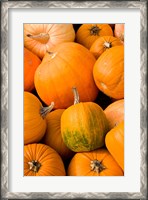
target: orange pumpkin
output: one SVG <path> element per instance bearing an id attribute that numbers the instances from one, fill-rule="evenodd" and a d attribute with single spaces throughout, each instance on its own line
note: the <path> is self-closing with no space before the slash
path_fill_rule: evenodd
<path id="1" fill-rule="evenodd" d="M 117 126 L 112 129 L 106 134 L 105 141 L 106 146 L 108 150 L 111 154 L 122 169 L 124 170 L 124 121 L 123 121 L 117 125 Z"/>
<path id="2" fill-rule="evenodd" d="M 24 146 L 24 176 L 65 176 L 66 174 L 63 162 L 61 158 L 57 152 L 49 146 L 42 144 L 37 143 L 39 144 L 33 143 L 35 144 L 29 144 Z"/>
<path id="3" fill-rule="evenodd" d="M 103 149 L 99 149 L 92 151 L 88 152 L 84 152 L 76 153 L 70 162 L 69 166 L 68 167 L 68 176 L 124 176 L 123 171 L 111 155 L 105 148 L 101 148 Z"/>
<path id="4" fill-rule="evenodd" d="M 81 44 L 87 48 L 90 49 L 90 48 L 94 41 L 100 37 L 101 36 L 113 36 L 113 32 L 111 27 L 109 26 L 111 25 L 105 24 L 82 24 L 79 28 L 76 33 L 76 42 L 80 43 Z"/>
<path id="5" fill-rule="evenodd" d="M 124 99 L 120 99 L 122 100 L 118 100 L 113 103 L 110 104 L 104 111 L 105 114 L 107 118 L 109 126 L 109 129 L 111 129 L 116 126 L 121 122 L 124 120 Z"/>
<path id="6" fill-rule="evenodd" d="M 55 109 L 63 109 L 68 107 L 73 104 L 73 93 L 69 92 L 74 84 L 79 91 L 80 99 L 82 101 L 94 101 L 98 93 L 98 89 L 95 84 L 93 77 L 93 67 L 96 61 L 94 57 L 90 52 L 90 51 L 81 45 L 74 42 L 68 42 L 66 43 L 62 43 L 57 45 L 50 52 L 45 55 L 41 63 L 37 69 L 35 73 L 35 87 L 37 92 L 39 96 L 42 100 L 44 102 L 48 105 L 53 101 L 55 104 Z"/>
<path id="7" fill-rule="evenodd" d="M 115 37 L 119 38 L 122 42 L 123 44 L 124 42 L 124 24 L 115 24 L 114 35 Z"/>
<path id="8" fill-rule="evenodd" d="M 94 66 L 93 73 L 95 82 L 98 88 L 106 95 L 116 99 L 123 99 L 124 97 L 124 45 L 120 45 L 122 46 L 116 46 L 109 49 L 103 53 L 102 54 L 97 60 Z"/>
<path id="9" fill-rule="evenodd" d="M 95 41 L 91 46 L 90 51 L 94 55 L 96 59 L 104 52 L 108 49 L 109 49 L 115 46 L 123 45 L 121 41 L 119 41 L 121 40 L 117 38 L 112 36 L 104 36 L 100 37 L 96 40 Z"/>
<path id="10" fill-rule="evenodd" d="M 24 144 L 34 143 L 35 142 L 39 142 L 44 135 L 45 133 L 47 124 L 46 123 L 45 115 L 53 109 L 54 104 L 52 101 L 52 104 L 48 107 L 43 107 L 41 102 L 40 101 L 36 96 L 29 92 L 26 92 L 25 90 L 24 95 Z"/>
<path id="11" fill-rule="evenodd" d="M 63 141 L 61 134 L 61 117 L 65 109 L 58 109 L 49 113 L 45 116 L 47 123 L 47 128 L 44 136 L 42 142 L 47 145 L 48 145 L 57 151 L 63 159 L 64 160 L 69 158 L 73 156 L 74 154 L 74 152 L 73 152 L 68 148 L 67 147 Z"/>
<path id="12" fill-rule="evenodd" d="M 35 54 L 28 50 L 29 49 L 24 48 L 24 89 L 25 91 L 29 91 L 29 92 L 33 90 L 34 88 L 34 75 L 37 68 L 41 62 L 41 61 Z"/>
<path id="13" fill-rule="evenodd" d="M 75 37 L 75 32 L 72 24 L 24 24 L 24 43 L 25 47 L 37 55 L 41 58 L 43 58 L 43 57 L 48 50 L 49 52 L 51 48 L 56 45 L 63 42 L 70 42 L 74 41 Z"/>

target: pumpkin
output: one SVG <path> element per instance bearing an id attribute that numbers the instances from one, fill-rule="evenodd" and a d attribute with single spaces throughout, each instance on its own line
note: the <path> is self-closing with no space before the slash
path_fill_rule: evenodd
<path id="1" fill-rule="evenodd" d="M 34 53 L 39 57 L 42 59 L 46 52 L 49 51 L 50 51 L 51 48 L 56 45 L 63 42 L 70 42 L 74 41 L 75 37 L 75 32 L 72 24 L 24 24 L 24 43 L 25 47 Z"/>
<path id="2" fill-rule="evenodd" d="M 39 142 L 44 135 L 45 133 L 47 124 L 46 123 L 45 115 L 53 109 L 54 105 L 53 101 L 50 106 L 46 107 L 43 107 L 42 104 L 38 98 L 33 94 L 25 91 L 24 94 L 24 144 L 34 143 L 35 142 Z"/>
<path id="3" fill-rule="evenodd" d="M 96 40 L 95 41 L 91 46 L 90 51 L 95 57 L 96 59 L 104 52 L 108 49 L 109 49 L 115 46 L 123 45 L 121 41 L 119 41 L 121 40 L 117 38 L 112 36 L 104 36 L 100 37 Z"/>
<path id="4" fill-rule="evenodd" d="M 25 91 L 29 91 L 29 92 L 33 90 L 34 88 L 34 75 L 37 68 L 41 62 L 41 61 L 35 54 L 28 50 L 29 49 L 24 48 L 24 89 Z"/>
<path id="5" fill-rule="evenodd" d="M 115 24 L 114 32 L 114 36 L 118 38 L 122 41 L 123 44 L 124 42 L 124 24 Z"/>
<path id="6" fill-rule="evenodd" d="M 95 150 L 88 152 L 84 152 L 76 153 L 73 158 L 72 158 L 68 167 L 68 173 L 67 171 L 68 176 L 122 176 L 124 175 L 123 171 L 114 159 L 107 149 L 103 148 Z"/>
<path id="7" fill-rule="evenodd" d="M 114 102 L 109 105 L 108 106 L 104 111 L 105 114 L 107 118 L 109 126 L 109 129 L 111 129 L 116 126 L 121 122 L 124 120 L 124 99 L 120 99 L 122 100 L 118 100 Z"/>
<path id="8" fill-rule="evenodd" d="M 121 122 L 116 126 L 109 131 L 106 135 L 105 139 L 105 143 L 108 150 L 111 154 L 122 169 L 124 170 L 124 121 Z"/>
<path id="9" fill-rule="evenodd" d="M 61 132 L 64 143 L 66 144 L 68 148 L 75 152 L 77 152 L 90 151 L 98 148 L 103 146 L 104 142 L 105 136 L 108 130 L 108 125 L 106 117 L 101 107 L 97 104 L 93 102 L 80 102 L 79 104 L 79 96 L 78 91 L 74 86 L 73 90 L 74 94 L 74 105 L 71 106 L 64 111 L 61 117 Z"/>
<path id="10" fill-rule="evenodd" d="M 38 143 L 32 143 L 34 144 L 29 144 L 24 146 L 24 176 L 65 176 L 66 174 L 64 165 L 62 160 L 58 153 L 55 150 L 48 146 L 43 144 Z"/>
<path id="11" fill-rule="evenodd" d="M 94 101 L 98 93 L 98 89 L 95 84 L 93 77 L 93 67 L 95 63 L 96 59 L 94 57 L 90 52 L 90 51 L 81 45 L 74 42 L 68 42 L 66 43 L 62 43 L 57 45 L 49 52 L 45 55 L 41 63 L 37 69 L 35 73 L 35 77 L 34 81 L 36 90 L 39 96 L 45 104 L 49 105 L 52 100 L 55 104 L 55 109 L 64 109 L 68 107 L 73 104 L 73 95 L 70 91 L 74 84 L 79 91 L 81 97 L 81 101 Z"/>
<path id="12" fill-rule="evenodd" d="M 109 26 L 111 25 L 105 24 L 82 24 L 79 28 L 76 33 L 76 42 L 80 43 L 81 44 L 87 48 L 90 49 L 90 48 L 94 41 L 100 37 L 101 36 L 113 36 L 113 32 L 111 27 Z"/>
<path id="13" fill-rule="evenodd" d="M 93 74 L 95 82 L 98 88 L 105 94 L 110 97 L 117 99 L 123 99 L 124 97 L 124 45 L 120 45 L 122 46 L 116 46 L 109 49 L 103 53 L 101 55 L 97 60 L 94 66 L 93 70 Z"/>
<path id="14" fill-rule="evenodd" d="M 63 141 L 61 134 L 61 115 L 63 114 L 64 110 L 65 109 L 58 109 L 49 113 L 45 116 L 47 124 L 47 126 L 45 134 L 42 140 L 43 143 L 50 146 L 51 147 L 57 151 L 63 159 L 64 160 L 65 160 L 73 156 L 74 155 L 74 151 L 73 153 L 70 149 L 69 150 Z"/>

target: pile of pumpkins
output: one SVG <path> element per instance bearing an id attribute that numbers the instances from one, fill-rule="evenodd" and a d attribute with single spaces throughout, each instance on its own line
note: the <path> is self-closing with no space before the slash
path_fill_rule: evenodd
<path id="1" fill-rule="evenodd" d="M 24 176 L 124 176 L 124 24 L 24 24 Z"/>

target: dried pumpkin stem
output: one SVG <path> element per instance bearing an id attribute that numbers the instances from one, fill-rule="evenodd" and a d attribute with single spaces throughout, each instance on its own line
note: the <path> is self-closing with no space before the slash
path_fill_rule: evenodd
<path id="1" fill-rule="evenodd" d="M 41 107 L 40 112 L 41 116 L 44 118 L 46 115 L 48 113 L 52 110 L 54 106 L 54 102 L 50 102 L 52 103 L 47 107 Z"/>
<path id="2" fill-rule="evenodd" d="M 90 29 L 90 35 L 99 35 L 99 31 L 102 30 L 96 25 L 97 26 L 92 26 Z"/>
<path id="3" fill-rule="evenodd" d="M 99 173 L 105 169 L 105 166 L 102 165 L 100 161 L 96 160 L 92 160 L 94 161 L 91 161 L 90 168 L 91 166 L 91 170 L 96 172 Z"/>
<path id="4" fill-rule="evenodd" d="M 108 42 L 104 42 L 104 47 L 107 48 L 111 48 L 111 43 Z"/>
<path id="5" fill-rule="evenodd" d="M 27 38 L 28 37 L 41 42 L 42 43 L 47 43 L 50 37 L 48 33 L 40 33 L 36 35 L 27 34 Z"/>
<path id="6" fill-rule="evenodd" d="M 73 87 L 72 90 L 73 90 L 74 98 L 74 105 L 79 103 L 79 95 L 76 87 Z"/>
<path id="7" fill-rule="evenodd" d="M 29 166 L 29 169 L 34 172 L 38 172 L 39 168 L 40 170 L 41 165 L 38 161 L 34 160 L 30 161 L 32 162 L 28 162 Z"/>

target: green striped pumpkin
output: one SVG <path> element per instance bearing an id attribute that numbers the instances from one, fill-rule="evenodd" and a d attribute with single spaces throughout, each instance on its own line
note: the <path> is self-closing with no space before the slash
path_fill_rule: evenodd
<path id="1" fill-rule="evenodd" d="M 75 152 L 79 152 L 90 151 L 99 148 L 103 146 L 105 142 L 105 136 L 108 131 L 108 122 L 104 113 L 104 112 L 101 107 L 97 104 L 93 102 L 83 102 L 79 103 L 78 94 L 76 88 L 73 88 L 75 97 L 75 100 L 74 105 L 71 106 L 64 111 L 61 117 L 61 131 L 62 137 L 64 142 L 68 148 Z"/>

